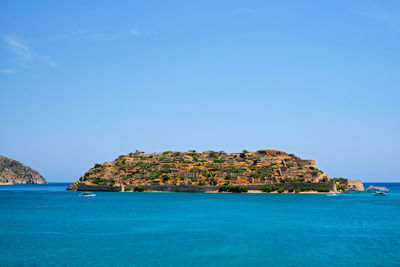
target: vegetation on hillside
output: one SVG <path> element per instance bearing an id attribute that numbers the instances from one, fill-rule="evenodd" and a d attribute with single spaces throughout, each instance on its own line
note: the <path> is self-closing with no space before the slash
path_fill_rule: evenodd
<path id="1" fill-rule="evenodd" d="M 161 153 L 146 153 L 138 151 L 120 156 L 114 161 L 101 164 L 96 164 L 79 179 L 78 183 L 83 183 L 88 185 L 117 186 L 123 185 L 131 190 L 138 191 L 135 187 L 149 185 L 189 185 L 200 186 L 205 185 L 218 186 L 227 191 L 234 190 L 232 186 L 244 186 L 251 184 L 296 183 L 329 182 L 330 178 L 320 170 L 314 166 L 314 162 L 309 160 L 303 160 L 294 155 L 275 150 L 261 150 L 252 152 L 245 150 L 239 153 L 227 153 L 223 151 L 210 151 L 198 152 L 192 150 L 185 152 L 165 151 Z M 273 189 L 265 187 L 266 192 Z M 280 189 L 275 187 L 275 191 L 283 191 Z"/>

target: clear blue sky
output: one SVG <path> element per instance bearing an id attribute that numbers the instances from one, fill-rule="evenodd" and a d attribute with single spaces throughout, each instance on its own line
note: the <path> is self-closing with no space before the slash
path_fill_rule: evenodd
<path id="1" fill-rule="evenodd" d="M 50 181 L 74 181 L 96 163 L 114 160 L 117 156 L 137 149 L 148 152 L 195 149 L 201 151 L 210 149 L 231 152 L 271 148 L 293 153 L 303 158 L 317 159 L 317 167 L 328 172 L 331 177 L 338 176 L 374 181 L 400 181 L 399 161 L 400 145 L 400 1 L 216 1 L 0 1 L 0 154 L 16 159 L 36 169 Z"/>

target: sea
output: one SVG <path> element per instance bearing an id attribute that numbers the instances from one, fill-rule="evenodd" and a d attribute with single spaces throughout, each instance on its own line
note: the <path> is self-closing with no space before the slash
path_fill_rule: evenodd
<path id="1" fill-rule="evenodd" d="M 78 192 L 65 191 L 67 183 L 51 183 L 47 185 L 22 185 L 0 186 L 0 266 L 400 266 L 400 183 L 377 183 L 390 188 L 388 196 L 374 196 L 369 193 L 349 193 L 330 198 L 323 194 L 276 194 L 182 193 L 129 193 L 97 192 L 95 197 L 84 197 Z"/>

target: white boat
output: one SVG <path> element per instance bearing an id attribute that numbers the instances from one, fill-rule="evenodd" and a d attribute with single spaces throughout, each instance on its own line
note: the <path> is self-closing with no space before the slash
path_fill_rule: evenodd
<path id="1" fill-rule="evenodd" d="M 368 192 L 377 193 L 375 192 L 380 192 L 389 193 L 390 191 L 389 189 L 383 186 L 374 186 L 372 185 L 368 187 L 366 191 Z"/>
<path id="2" fill-rule="evenodd" d="M 363 192 L 357 188 L 353 187 L 350 187 L 346 189 L 345 192 L 350 193 L 356 193 Z"/>
<path id="3" fill-rule="evenodd" d="M 334 192 L 330 192 L 327 194 L 325 195 L 329 197 L 335 197 L 339 195 Z"/>
<path id="4" fill-rule="evenodd" d="M 81 193 L 81 196 L 89 197 L 93 197 L 97 195 L 96 194 L 91 192 L 85 192 Z"/>

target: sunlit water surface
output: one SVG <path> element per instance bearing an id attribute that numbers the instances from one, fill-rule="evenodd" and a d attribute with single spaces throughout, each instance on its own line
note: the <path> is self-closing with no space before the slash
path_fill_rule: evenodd
<path id="1" fill-rule="evenodd" d="M 400 266 L 400 183 L 381 184 L 392 189 L 388 196 L 373 196 L 368 193 L 342 194 L 337 197 L 328 197 L 324 194 L 218 194 L 184 193 L 97 193 L 97 197 L 82 197 L 79 192 L 65 192 L 66 184 L 53 184 L 46 185 L 28 185 L 0 186 L 0 266 L 7 266 L 67 266 L 163 266 L 174 265 L 197 266 L 210 265 L 215 266 L 272 265 L 311 266 L 366 265 L 373 266 Z"/>

